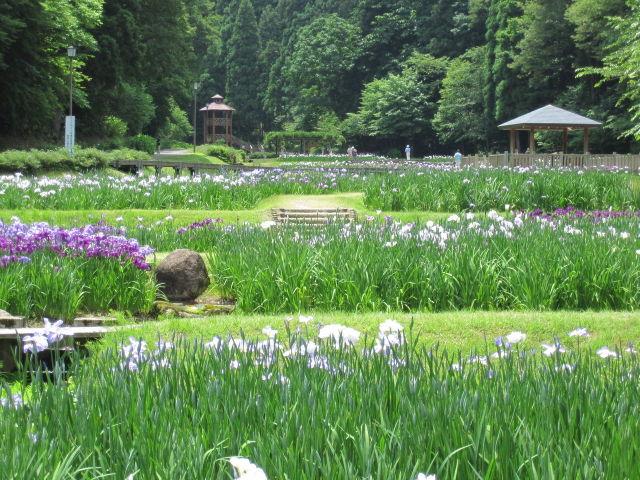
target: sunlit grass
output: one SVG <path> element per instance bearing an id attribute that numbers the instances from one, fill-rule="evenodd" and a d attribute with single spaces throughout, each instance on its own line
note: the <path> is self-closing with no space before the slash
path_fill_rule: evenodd
<path id="1" fill-rule="evenodd" d="M 25 223 L 38 222 L 47 222 L 51 224 L 65 227 L 78 226 L 104 221 L 113 225 L 124 225 L 130 228 L 135 228 L 138 223 L 150 225 L 156 222 L 171 223 L 176 229 L 207 218 L 222 219 L 225 224 L 234 224 L 247 222 L 258 223 L 271 218 L 270 208 L 292 208 L 290 203 L 281 203 L 279 197 L 272 199 L 268 199 L 261 203 L 258 208 L 247 210 L 184 210 L 176 209 L 154 210 L 150 209 L 88 210 L 52 210 L 30 209 L 0 210 L 0 220 L 6 222 L 10 221 L 12 217 L 18 217 Z M 359 218 L 364 219 L 369 216 L 380 218 L 388 216 L 396 220 L 406 222 L 438 220 L 447 218 L 452 213 L 444 212 L 419 212 L 415 211 L 401 212 L 378 212 L 365 209 L 361 210 L 358 205 L 350 204 L 356 207 Z M 306 202 L 307 196 L 287 196 L 288 201 Z M 307 208 L 335 208 L 332 203 L 326 203 L 329 207 L 319 206 Z M 167 222 L 167 216 L 172 220 Z M 329 197 L 328 202 L 332 202 Z"/>
<path id="2" fill-rule="evenodd" d="M 369 313 L 324 312 L 305 312 L 305 316 L 313 316 L 310 327 L 313 331 L 317 325 L 339 323 L 356 329 L 373 339 L 377 333 L 378 325 L 388 319 L 395 319 L 407 328 L 412 325 L 419 345 L 430 348 L 436 346 L 451 351 L 461 351 L 468 355 L 471 351 L 492 348 L 494 339 L 506 332 L 517 330 L 527 332 L 528 337 L 523 346 L 539 349 L 541 342 L 551 342 L 555 336 L 568 342 L 567 333 L 578 327 L 586 327 L 591 334 L 587 344 L 594 349 L 604 345 L 625 347 L 628 341 L 640 341 L 640 312 L 538 312 L 526 311 L 478 312 L 461 311 L 434 313 L 379 312 Z M 270 326 L 283 333 L 288 326 L 293 329 L 300 325 L 298 314 L 284 315 L 250 315 L 236 313 L 229 315 L 192 319 L 184 318 L 164 318 L 159 321 L 139 323 L 128 327 L 121 327 L 111 333 L 91 347 L 100 350 L 109 346 L 114 346 L 132 336 L 154 343 L 158 338 L 178 337 L 191 340 L 198 339 L 207 341 L 216 335 L 224 338 L 228 336 L 254 338 L 262 337 L 261 329 Z"/>

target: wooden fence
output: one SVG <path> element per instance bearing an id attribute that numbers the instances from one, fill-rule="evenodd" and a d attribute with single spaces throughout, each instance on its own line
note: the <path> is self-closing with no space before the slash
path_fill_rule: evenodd
<path id="1" fill-rule="evenodd" d="M 507 152 L 502 154 L 465 156 L 461 164 L 477 167 L 535 167 L 558 168 L 562 167 L 577 168 L 610 168 L 634 170 L 640 170 L 640 155 L 626 154 L 537 154 L 511 154 Z"/>

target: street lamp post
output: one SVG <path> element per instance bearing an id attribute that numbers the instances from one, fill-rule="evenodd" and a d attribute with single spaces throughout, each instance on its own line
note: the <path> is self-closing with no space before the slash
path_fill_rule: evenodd
<path id="1" fill-rule="evenodd" d="M 69 58 L 69 114 L 66 118 L 65 125 L 65 146 L 70 155 L 73 155 L 74 151 L 75 135 L 75 118 L 73 115 L 73 59 L 76 55 L 76 48 L 73 46 L 69 46 L 67 50 L 67 54 Z"/>
<path id="2" fill-rule="evenodd" d="M 199 82 L 194 82 L 193 87 L 194 95 L 194 99 L 193 122 L 193 152 L 196 153 L 196 135 L 197 117 L 197 113 L 196 94 L 199 87 Z"/>

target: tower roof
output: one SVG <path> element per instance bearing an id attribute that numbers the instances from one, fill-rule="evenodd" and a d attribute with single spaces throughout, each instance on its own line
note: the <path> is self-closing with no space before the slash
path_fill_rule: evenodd
<path id="1" fill-rule="evenodd" d="M 229 106 L 224 103 L 224 99 L 225 98 L 218 94 L 212 97 L 210 102 L 204 107 L 199 110 L 202 111 L 215 111 L 213 110 L 222 111 L 235 111 L 235 109 Z"/>

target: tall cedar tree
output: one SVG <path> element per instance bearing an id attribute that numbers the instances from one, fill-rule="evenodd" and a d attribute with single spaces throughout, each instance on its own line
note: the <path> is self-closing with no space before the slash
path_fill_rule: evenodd
<path id="1" fill-rule="evenodd" d="M 238 136 L 254 139 L 258 137 L 261 118 L 261 109 L 259 93 L 259 86 L 261 77 L 259 66 L 260 39 L 258 33 L 258 27 L 253 5 L 251 0 L 242 0 L 239 6 L 228 46 L 226 82 L 226 94 L 230 103 L 236 108 L 234 124 L 234 129 Z"/>
<path id="2" fill-rule="evenodd" d="M 521 37 L 516 47 L 517 53 L 513 61 L 513 65 L 527 81 L 528 88 L 526 92 L 525 103 L 532 108 L 555 102 L 559 95 L 565 91 L 575 78 L 572 69 L 573 61 L 575 54 L 575 46 L 571 37 L 572 33 L 571 24 L 565 19 L 565 13 L 572 0 L 529 0 L 525 6 L 523 15 L 518 22 Z M 565 73 L 571 71 L 571 76 Z"/>
<path id="3" fill-rule="evenodd" d="M 490 147 L 497 137 L 496 124 L 508 119 L 523 108 L 520 94 L 522 90 L 518 88 L 522 82 L 518 78 L 517 73 L 511 66 L 516 54 L 515 49 L 520 37 L 517 27 L 517 20 L 522 14 L 524 0 L 491 0 L 488 13 L 486 32 L 486 59 L 484 69 L 484 97 L 487 143 Z"/>

